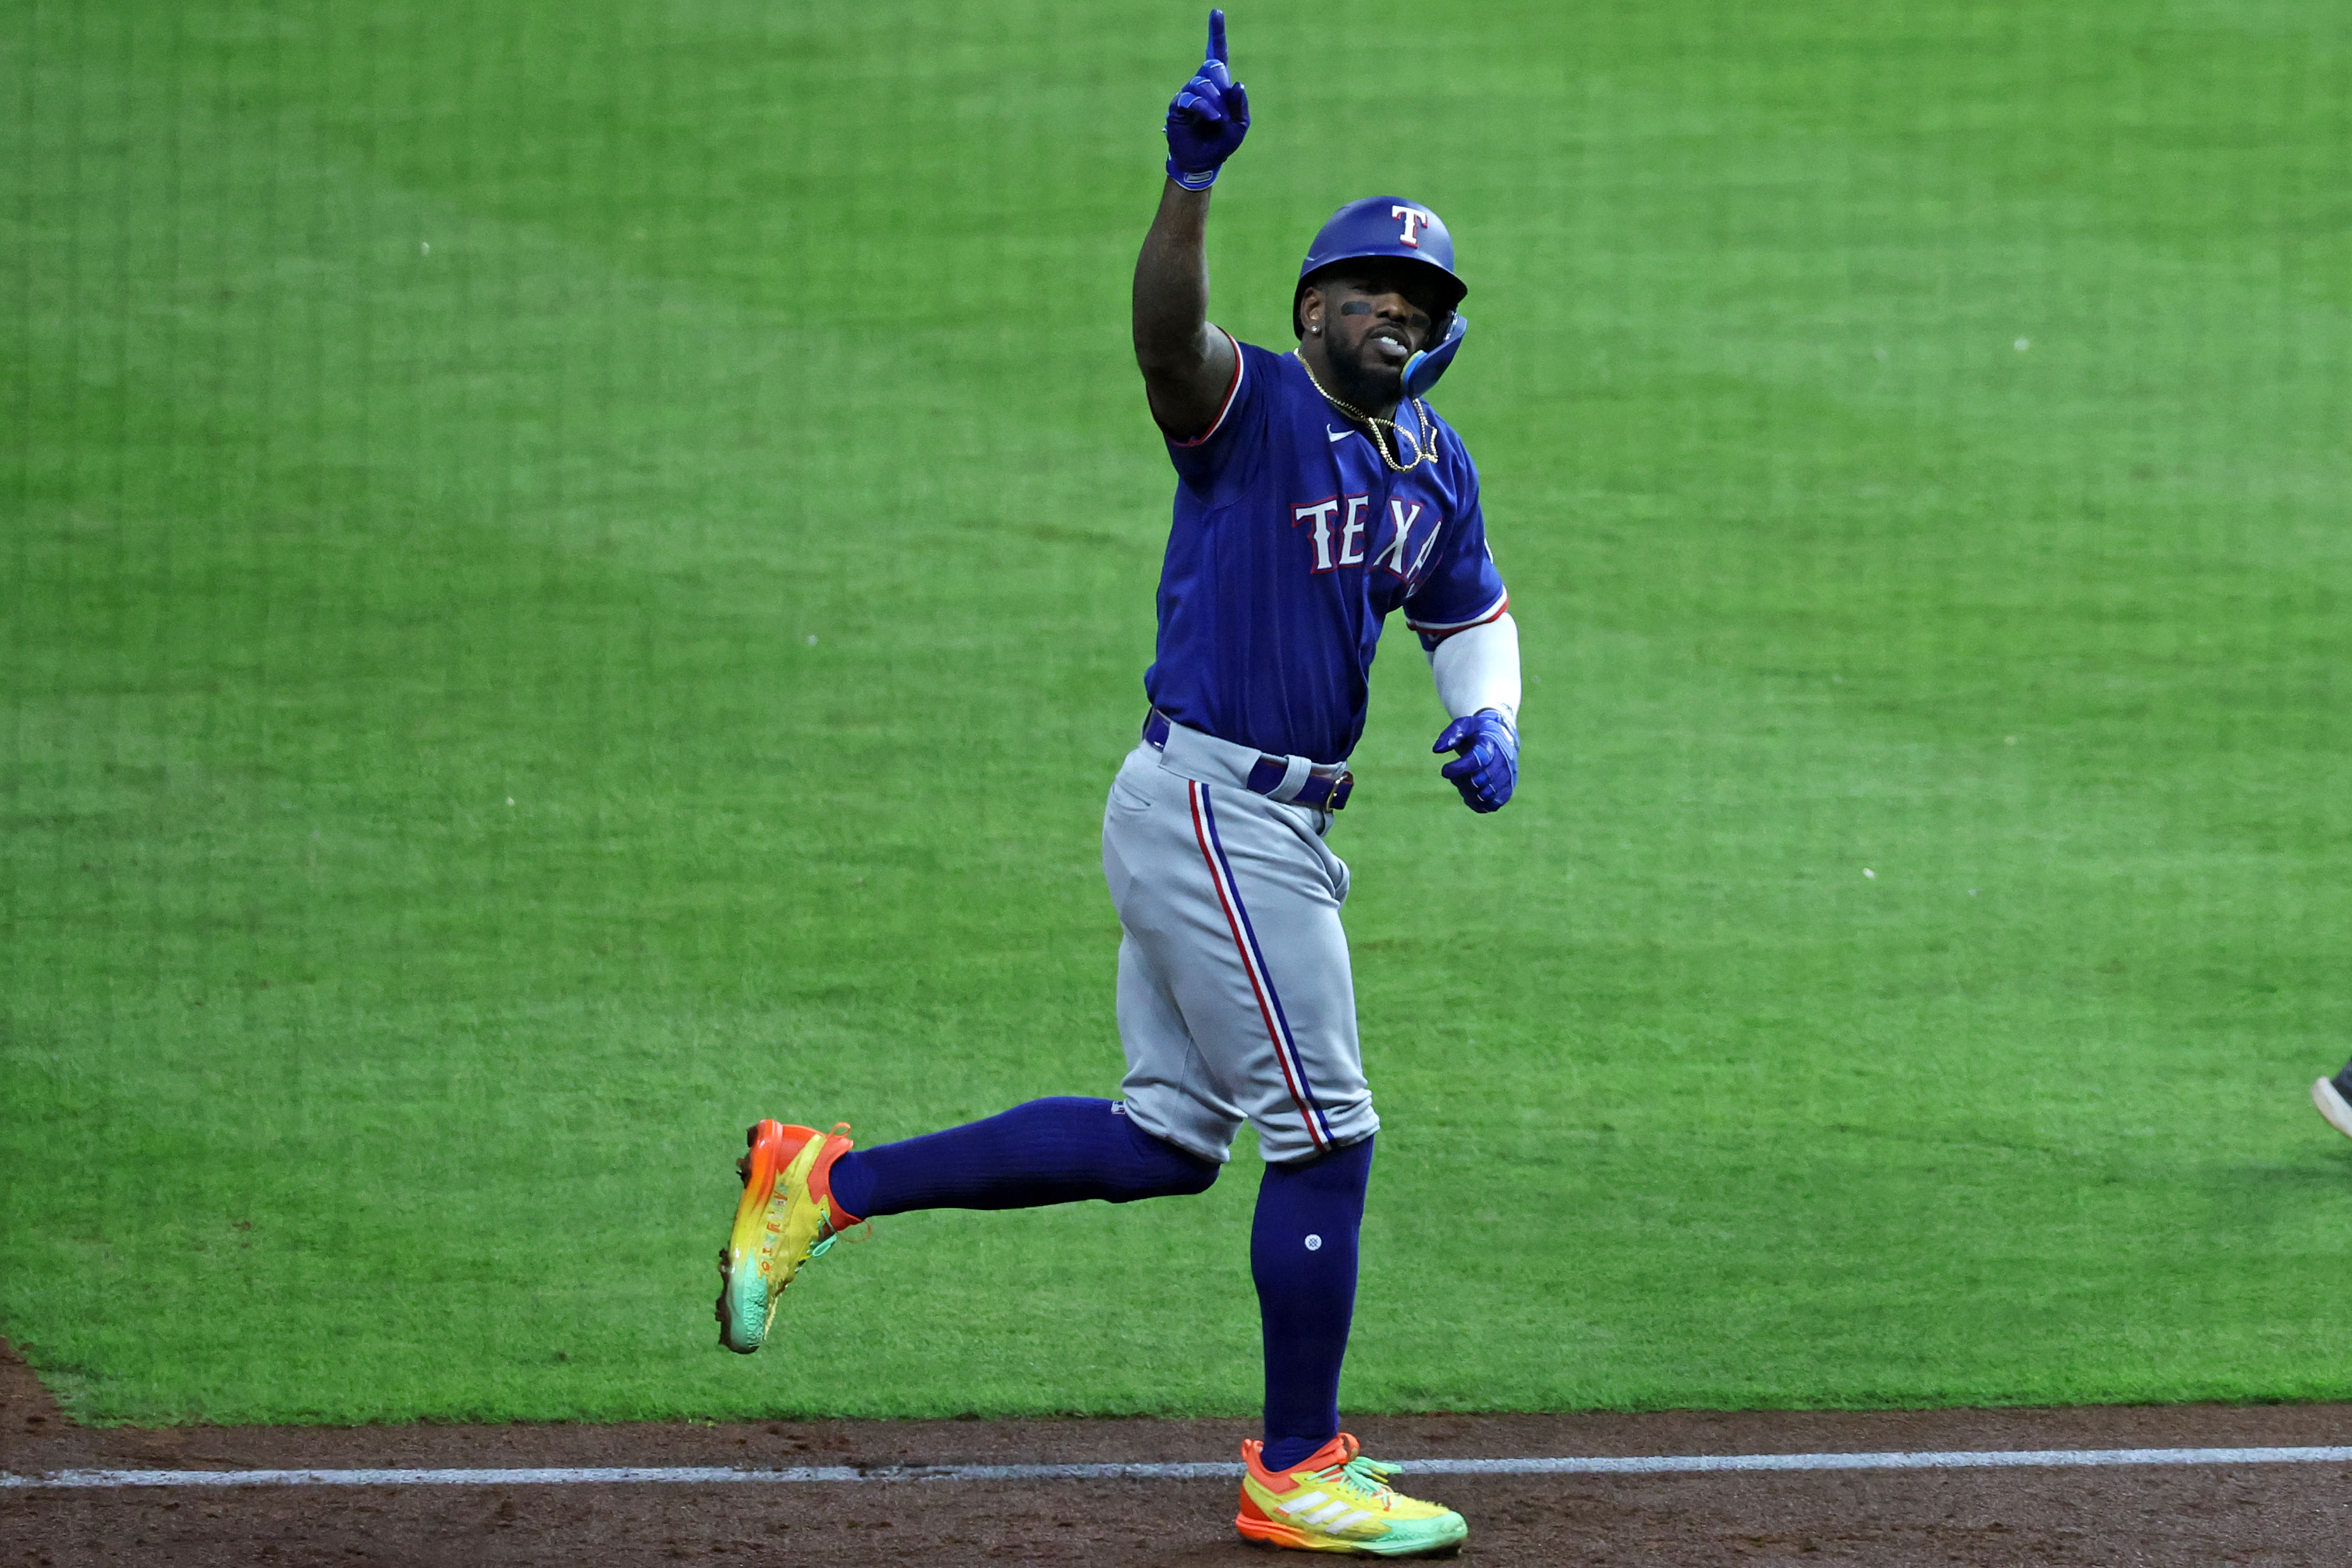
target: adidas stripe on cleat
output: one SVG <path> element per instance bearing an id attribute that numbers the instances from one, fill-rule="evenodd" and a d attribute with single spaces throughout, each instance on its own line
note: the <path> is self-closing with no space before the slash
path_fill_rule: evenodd
<path id="1" fill-rule="evenodd" d="M 1241 1446 L 1246 1467 L 1236 1527 L 1244 1538 L 1290 1549 L 1402 1558 L 1452 1551 L 1467 1537 L 1466 1523 L 1457 1512 L 1397 1493 L 1388 1482 L 1400 1468 L 1364 1458 L 1355 1438 L 1343 1432 L 1297 1467 L 1284 1472 L 1268 1472 L 1261 1463 L 1263 1444 L 1253 1439 Z"/>
<path id="2" fill-rule="evenodd" d="M 853 1145 L 845 1122 L 824 1135 L 805 1127 L 762 1120 L 747 1131 L 748 1152 L 737 1164 L 744 1184 L 729 1241 L 719 1251 L 720 1290 L 716 1308 L 721 1346 L 740 1353 L 754 1353 L 765 1342 L 782 1293 L 805 1262 L 827 1250 L 838 1233 L 860 1222 L 840 1212 L 831 1196 L 828 1180 L 833 1163 Z"/>

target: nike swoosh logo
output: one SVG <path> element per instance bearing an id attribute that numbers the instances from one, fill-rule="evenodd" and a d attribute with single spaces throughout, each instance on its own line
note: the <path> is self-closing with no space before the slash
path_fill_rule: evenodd
<path id="1" fill-rule="evenodd" d="M 1327 436 L 1329 442 L 1335 444 L 1345 439 L 1354 432 L 1350 430 L 1333 430 L 1327 425 Z"/>

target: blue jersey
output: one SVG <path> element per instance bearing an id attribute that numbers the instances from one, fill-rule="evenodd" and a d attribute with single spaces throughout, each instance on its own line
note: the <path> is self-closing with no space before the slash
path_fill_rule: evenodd
<path id="1" fill-rule="evenodd" d="M 1316 389 L 1297 357 L 1238 343 L 1235 377 L 1214 424 L 1197 440 L 1168 443 L 1180 480 L 1159 591 L 1156 659 L 1144 679 L 1150 702 L 1179 722 L 1261 752 L 1333 763 L 1348 758 L 1364 730 L 1370 670 L 1386 615 L 1401 606 L 1425 646 L 1503 615 L 1508 599 L 1486 542 L 1476 469 L 1454 431 L 1432 416 L 1436 460 L 1399 475 L 1385 465 L 1368 433 L 1339 415 Z M 1408 432 L 1415 427 L 1410 409 L 1398 410 Z"/>

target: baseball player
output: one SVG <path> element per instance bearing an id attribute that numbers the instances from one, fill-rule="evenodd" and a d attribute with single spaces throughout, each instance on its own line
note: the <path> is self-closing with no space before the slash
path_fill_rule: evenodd
<path id="1" fill-rule="evenodd" d="M 1208 57 L 1169 108 L 1167 181 L 1135 271 L 1131 325 L 1146 393 L 1178 478 L 1141 735 L 1111 783 L 1102 834 L 1105 873 L 1121 924 L 1116 1011 L 1127 1063 L 1120 1100 L 1056 1097 L 902 1142 L 855 1151 L 846 1133 L 761 1121 L 751 1130 L 734 1229 L 720 1255 L 720 1342 L 756 1352 L 793 1273 L 845 1229 L 875 1216 L 937 1207 L 983 1209 L 1198 1194 L 1213 1184 L 1244 1121 L 1255 1128 L 1265 1165 L 1250 1241 L 1265 1354 L 1265 1437 L 1244 1443 L 1239 1531 L 1281 1547 L 1394 1556 L 1451 1549 L 1467 1535 L 1458 1513 L 1401 1495 L 1339 1425 L 1336 1396 L 1355 1296 L 1360 1218 L 1380 1120 L 1363 1071 L 1342 911 L 1349 873 L 1326 839 L 1354 785 L 1346 763 L 1365 726 L 1369 670 L 1386 617 L 1398 609 L 1422 641 L 1451 721 L 1433 748 L 1471 810 L 1492 813 L 1509 800 L 1517 779 L 1517 634 L 1484 532 L 1477 472 L 1459 437 L 1423 400 L 1464 339 L 1450 232 L 1428 205 L 1388 195 L 1343 205 L 1313 238 L 1293 295 L 1294 352 L 1244 345 L 1208 321 L 1204 234 L 1213 184 L 1250 126 L 1247 95 L 1228 71 L 1223 12 L 1211 13 Z"/>

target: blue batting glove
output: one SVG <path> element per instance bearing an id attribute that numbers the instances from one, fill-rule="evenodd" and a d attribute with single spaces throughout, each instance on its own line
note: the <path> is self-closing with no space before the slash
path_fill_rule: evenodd
<path id="1" fill-rule="evenodd" d="M 1251 123 L 1244 87 L 1234 81 L 1228 70 L 1224 12 L 1216 8 L 1210 15 L 1208 52 L 1204 63 L 1172 100 L 1164 124 L 1170 154 L 1166 166 L 1168 175 L 1187 189 L 1202 190 L 1213 184 L 1223 163 L 1238 149 Z"/>
<path id="2" fill-rule="evenodd" d="M 1519 745 L 1515 728 L 1495 710 L 1484 710 L 1475 714 L 1453 721 L 1433 746 L 1433 753 L 1458 752 L 1457 759 L 1442 766 L 1441 774 L 1454 783 L 1470 809 L 1482 815 L 1497 811 L 1509 801 L 1515 789 Z"/>

